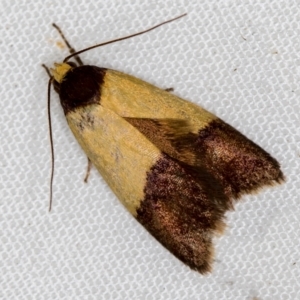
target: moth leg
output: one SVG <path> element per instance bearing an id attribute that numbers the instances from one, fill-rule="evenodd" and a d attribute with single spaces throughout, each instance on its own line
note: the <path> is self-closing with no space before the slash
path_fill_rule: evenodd
<path id="1" fill-rule="evenodd" d="M 170 87 L 172 88 L 166 88 L 165 91 L 169 92 L 173 92 L 174 90 L 174 88 Z"/>
<path id="2" fill-rule="evenodd" d="M 71 55 L 72 54 L 76 52 L 76 51 L 70 44 L 63 33 L 59 26 L 57 26 L 54 22 L 52 25 L 58 32 L 68 48 Z M 75 54 L 74 59 L 77 61 L 78 65 L 82 66 L 83 64 L 83 63 L 81 59 L 77 54 L 76 56 Z"/>
<path id="3" fill-rule="evenodd" d="M 88 163 L 86 173 L 84 180 L 85 184 L 86 182 L 87 184 L 88 180 L 92 166 L 92 163 L 90 159 L 88 157 Z"/>

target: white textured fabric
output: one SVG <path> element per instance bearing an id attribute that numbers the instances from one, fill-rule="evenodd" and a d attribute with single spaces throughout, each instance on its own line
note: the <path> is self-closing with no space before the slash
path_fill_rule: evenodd
<path id="1" fill-rule="evenodd" d="M 299 198 L 300 178 L 300 53 L 300 10 L 298 1 L 213 1 L 209 0 L 193 1 L 118 1 L 0 0 L 0 80 L 1 84 L 0 119 L 0 299 L 250 299 L 300 299 L 300 202 Z M 235 127 L 270 153 L 280 162 L 287 179 L 286 183 L 243 198 L 234 211 L 227 214 L 228 228 L 223 236 L 215 239 L 216 254 L 213 272 L 207 277 L 190 270 L 167 251 L 129 215 L 94 168 L 87 186 L 83 182 L 86 166 L 86 158 L 67 126 L 57 95 L 52 93 L 52 110 L 56 166 L 52 212 L 48 213 L 50 167 L 51 162 L 46 110 L 46 93 L 48 77 L 41 64 L 52 66 L 53 62 L 59 62 L 69 53 L 51 24 L 56 21 L 76 49 L 139 31 L 186 12 L 189 16 L 141 36 L 91 51 L 81 56 L 85 63 L 116 69 L 133 75 L 163 88 L 174 87 L 177 95 L 200 104 Z"/>

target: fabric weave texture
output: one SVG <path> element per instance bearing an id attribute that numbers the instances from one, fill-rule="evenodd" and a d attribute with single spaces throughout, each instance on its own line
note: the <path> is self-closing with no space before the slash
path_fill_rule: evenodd
<path id="1" fill-rule="evenodd" d="M 300 174 L 300 55 L 300 7 L 297 1 L 218 1 L 204 0 L 110 1 L 56 0 L 16 1 L 0 0 L 0 63 L 1 67 L 0 138 L 0 299 L 236 299 L 259 300 L 300 299 L 300 204 L 299 200 Z M 283 185 L 267 188 L 256 194 L 243 197 L 232 212 L 227 213 L 227 228 L 223 236 L 215 238 L 215 260 L 212 273 L 205 276 L 191 270 L 175 258 L 142 228 L 121 205 L 98 173 L 93 168 L 88 184 L 83 183 L 87 160 L 67 126 L 57 95 L 52 91 L 51 110 L 55 152 L 55 175 L 52 213 L 48 213 L 51 160 L 46 107 L 48 78 L 41 64 L 52 67 L 54 62 L 60 62 L 69 53 L 51 23 L 59 25 L 74 48 L 78 50 L 91 45 L 137 32 L 186 12 L 186 17 L 141 36 L 90 51 L 80 56 L 85 63 L 123 71 L 163 88 L 174 88 L 174 94 L 198 104 L 214 113 L 258 144 L 279 161 L 287 180 Z"/>

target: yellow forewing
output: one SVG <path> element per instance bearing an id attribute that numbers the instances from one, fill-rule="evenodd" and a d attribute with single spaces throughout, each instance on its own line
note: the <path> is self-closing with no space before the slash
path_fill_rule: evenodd
<path id="1" fill-rule="evenodd" d="M 113 70 L 107 70 L 104 78 L 104 82 L 101 86 L 101 104 L 102 106 L 110 109 L 119 115 L 124 117 L 139 118 L 168 119 L 188 120 L 191 129 L 193 133 L 198 133 L 200 129 L 204 128 L 210 121 L 217 119 L 217 117 L 200 107 L 156 87 L 135 77 Z"/>
<path id="2" fill-rule="evenodd" d="M 200 107 L 134 77 L 114 70 L 107 70 L 101 88 L 101 95 L 100 104 L 94 104 L 78 108 L 65 116 L 74 135 L 89 158 L 118 197 L 129 211 L 134 215 L 144 197 L 144 191 L 147 173 L 159 158 L 162 152 L 136 128 L 123 117 L 134 118 L 144 118 L 184 120 L 188 121 L 190 131 L 196 133 L 217 117 Z"/>
<path id="3" fill-rule="evenodd" d="M 134 127 L 108 108 L 105 108 L 100 105 L 93 104 L 76 110 L 67 114 L 66 118 L 71 129 L 77 140 L 87 155 L 109 185 L 113 191 L 131 213 L 136 216 L 136 210 L 144 197 L 144 189 L 146 181 L 146 173 L 155 163 L 161 154 L 160 150 L 156 147 Z"/>

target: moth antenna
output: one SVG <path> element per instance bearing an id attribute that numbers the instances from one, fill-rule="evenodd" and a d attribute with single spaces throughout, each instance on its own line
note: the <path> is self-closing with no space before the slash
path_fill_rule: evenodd
<path id="1" fill-rule="evenodd" d="M 110 44 L 115 42 L 120 41 L 137 36 L 153 30 L 161 26 L 174 21 L 187 15 L 187 13 L 186 13 L 179 16 L 169 20 L 161 23 L 150 28 L 139 32 L 134 34 L 112 40 L 89 47 L 76 52 L 75 51 L 70 55 L 65 58 L 63 62 L 67 62 L 68 60 L 74 56 L 76 59 L 76 56 L 82 53 L 95 48 Z M 59 31 L 62 37 L 65 41 L 67 43 L 59 28 L 57 28 Z M 70 50 L 71 49 L 74 50 L 73 48 L 68 46 Z M 53 24 L 54 27 L 57 25 Z"/>
<path id="2" fill-rule="evenodd" d="M 54 169 L 54 155 L 53 136 L 52 131 L 51 112 L 50 108 L 51 90 L 51 86 L 53 79 L 53 77 L 50 72 L 48 68 L 48 67 L 43 64 L 42 65 L 42 66 L 46 71 L 49 76 L 50 77 L 48 82 L 47 99 L 47 109 L 48 119 L 49 135 L 51 151 L 51 166 L 50 185 L 50 189 L 49 208 L 49 212 L 50 212 L 52 208 L 53 190 Z"/>
<path id="3" fill-rule="evenodd" d="M 50 186 L 50 193 L 49 208 L 49 212 L 50 212 L 52 208 L 53 190 L 54 169 L 54 149 L 53 142 L 52 125 L 51 118 L 50 101 L 51 97 L 50 99 L 51 90 L 52 78 L 50 78 L 48 84 L 48 99 L 47 104 L 48 118 L 49 130 L 49 134 L 51 150 L 51 162 L 52 160 L 51 167 Z"/>
<path id="4" fill-rule="evenodd" d="M 49 77 L 49 78 L 53 78 L 52 77 L 51 73 L 48 67 L 44 64 L 42 64 L 42 66 L 45 70 L 47 73 Z"/>
<path id="5" fill-rule="evenodd" d="M 83 64 L 82 60 L 81 59 L 77 54 L 76 50 L 72 47 L 66 38 L 59 26 L 57 26 L 54 22 L 52 25 L 58 32 L 68 48 L 70 53 L 71 53 L 72 57 L 74 56 L 75 59 L 80 66 L 84 65 Z"/>
<path id="6" fill-rule="evenodd" d="M 112 40 L 99 44 L 86 48 L 76 52 L 76 51 L 70 44 L 63 33 L 59 26 L 54 23 L 52 25 L 58 32 L 68 48 L 71 54 L 64 59 L 64 62 L 66 62 L 73 57 L 77 61 L 78 65 L 84 65 L 79 55 L 80 54 L 89 50 L 123 40 L 143 34 L 153 30 L 161 26 L 176 20 L 183 17 L 187 15 L 186 13 L 179 16 L 169 20 L 156 25 L 152 27 L 134 34 L 129 35 L 127 36 Z M 53 140 L 52 127 L 50 106 L 51 90 L 51 85 L 53 81 L 53 77 L 50 72 L 48 68 L 44 65 L 42 65 L 46 71 L 50 78 L 48 84 L 48 102 L 47 106 L 48 114 L 49 134 L 51 149 L 51 156 L 52 162 L 51 167 L 50 186 L 50 190 L 49 213 L 52 208 L 53 190 L 54 168 L 54 151 Z M 85 182 L 86 182 L 90 172 L 91 164 L 89 160 Z"/>

